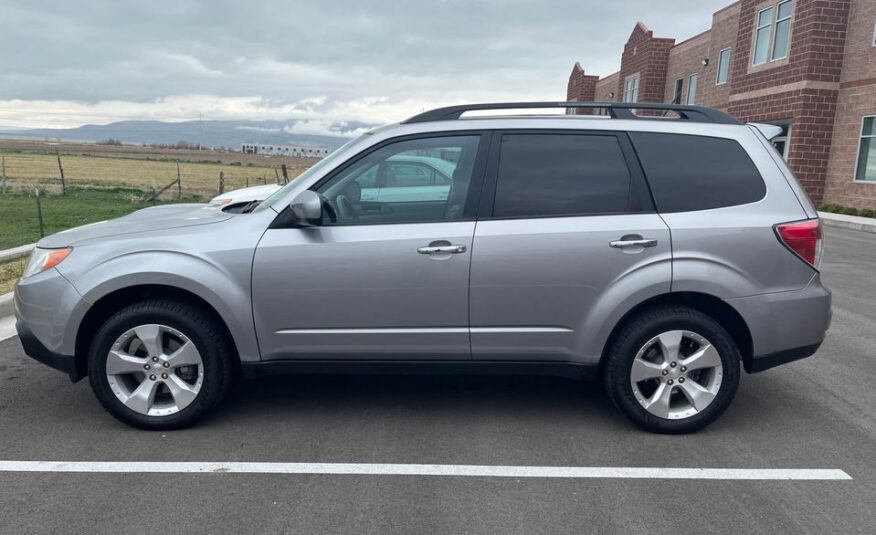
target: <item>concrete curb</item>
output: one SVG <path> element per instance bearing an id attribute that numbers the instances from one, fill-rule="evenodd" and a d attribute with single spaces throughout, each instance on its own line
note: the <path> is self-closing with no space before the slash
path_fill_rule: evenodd
<path id="1" fill-rule="evenodd" d="M 12 315 L 14 311 L 13 300 L 13 292 L 8 292 L 10 293 L 0 295 L 0 318 L 7 316 Z"/>
<path id="2" fill-rule="evenodd" d="M 0 250 L 0 262 L 3 262 L 23 257 L 29 255 L 31 251 L 35 246 L 35 243 L 25 245 L 5 250 Z"/>
<path id="3" fill-rule="evenodd" d="M 836 227 L 872 233 L 876 233 L 876 219 L 864 217 L 854 216 L 824 212 L 817 212 L 825 226 Z"/>

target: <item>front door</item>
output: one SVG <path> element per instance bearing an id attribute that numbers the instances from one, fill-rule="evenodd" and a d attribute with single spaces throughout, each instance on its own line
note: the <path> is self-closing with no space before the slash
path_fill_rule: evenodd
<path id="1" fill-rule="evenodd" d="M 478 191 L 485 163 L 479 158 L 482 133 L 463 133 L 411 138 L 381 144 L 332 174 L 314 188 L 328 203 L 323 225 L 309 228 L 270 228 L 262 238 L 255 255 L 252 279 L 254 318 L 263 359 L 469 359 L 468 308 L 469 273 L 477 198 L 471 192 Z"/>

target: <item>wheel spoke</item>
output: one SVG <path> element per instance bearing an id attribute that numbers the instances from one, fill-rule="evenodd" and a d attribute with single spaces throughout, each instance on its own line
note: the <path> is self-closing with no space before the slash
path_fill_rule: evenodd
<path id="1" fill-rule="evenodd" d="M 176 368 L 182 366 L 200 365 L 202 362 L 200 355 L 194 343 L 190 341 L 187 341 L 168 357 L 167 360 L 171 368 Z"/>
<path id="2" fill-rule="evenodd" d="M 169 379 L 165 382 L 179 410 L 181 410 L 190 404 L 197 396 L 197 392 L 192 385 L 190 385 L 184 381 L 179 377 L 175 375 L 170 375 Z"/>
<path id="3" fill-rule="evenodd" d="M 143 325 L 135 328 L 134 331 L 137 337 L 143 344 L 147 352 L 149 357 L 159 356 L 163 354 L 163 334 L 159 325 L 152 324 L 148 325 Z"/>
<path id="4" fill-rule="evenodd" d="M 106 373 L 110 375 L 130 374 L 137 372 L 144 372 L 144 366 L 146 363 L 146 359 L 127 354 L 113 349 L 108 355 L 106 365 Z"/>
<path id="5" fill-rule="evenodd" d="M 645 406 L 646 410 L 659 417 L 664 418 L 669 418 L 670 400 L 673 387 L 665 383 L 660 383 L 660 384 Z"/>
<path id="6" fill-rule="evenodd" d="M 680 351 L 680 346 L 683 335 L 683 331 L 670 331 L 659 335 L 658 342 L 665 360 L 664 362 L 676 361 L 679 359 Z"/>
<path id="7" fill-rule="evenodd" d="M 143 414 L 147 414 L 153 403 L 158 388 L 159 382 L 146 378 L 123 403 L 136 412 Z"/>
<path id="8" fill-rule="evenodd" d="M 707 407 L 715 397 L 715 394 L 706 389 L 694 381 L 689 380 L 679 385 L 679 387 L 684 395 L 695 409 L 699 412 Z"/>
<path id="9" fill-rule="evenodd" d="M 633 361 L 631 372 L 631 380 L 636 383 L 649 379 L 657 378 L 662 375 L 662 371 L 666 365 L 665 363 L 661 365 L 646 361 L 640 358 L 638 358 Z"/>
<path id="10" fill-rule="evenodd" d="M 713 345 L 709 344 L 706 344 L 681 363 L 689 369 L 687 370 L 694 370 L 706 368 L 713 368 L 722 365 L 720 355 Z"/>

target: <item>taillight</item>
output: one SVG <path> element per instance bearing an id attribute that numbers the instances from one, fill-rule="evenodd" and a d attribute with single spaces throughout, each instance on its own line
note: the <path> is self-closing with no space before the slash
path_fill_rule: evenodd
<path id="1" fill-rule="evenodd" d="M 782 242 L 793 252 L 816 269 L 819 267 L 822 255 L 823 243 L 821 227 L 819 218 L 809 220 L 779 224 L 775 226 L 776 233 Z"/>

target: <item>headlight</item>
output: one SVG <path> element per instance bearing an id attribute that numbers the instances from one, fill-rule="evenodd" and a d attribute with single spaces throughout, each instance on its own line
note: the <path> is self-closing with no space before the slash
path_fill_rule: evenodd
<path id="1" fill-rule="evenodd" d="M 229 198 L 228 199 L 216 200 L 212 200 L 209 204 L 209 206 L 224 206 L 228 204 L 233 200 Z"/>
<path id="2" fill-rule="evenodd" d="M 30 256 L 22 276 L 22 278 L 26 278 L 44 271 L 56 266 L 62 262 L 72 251 L 70 247 L 55 249 L 35 248 Z"/>

